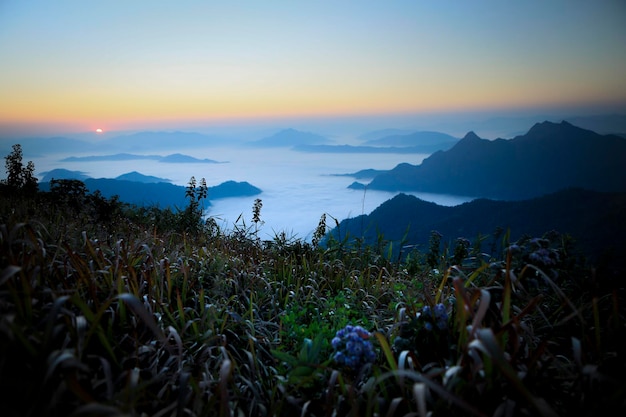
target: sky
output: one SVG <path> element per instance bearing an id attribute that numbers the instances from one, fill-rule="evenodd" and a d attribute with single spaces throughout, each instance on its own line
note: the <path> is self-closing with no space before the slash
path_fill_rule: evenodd
<path id="1" fill-rule="evenodd" d="M 466 112 L 557 110 L 596 113 L 626 112 L 626 2 L 621 0 L 431 1 L 422 0 L 376 1 L 135 1 L 0 0 L 0 132 L 45 133 L 155 129 L 295 118 L 355 117 Z"/>

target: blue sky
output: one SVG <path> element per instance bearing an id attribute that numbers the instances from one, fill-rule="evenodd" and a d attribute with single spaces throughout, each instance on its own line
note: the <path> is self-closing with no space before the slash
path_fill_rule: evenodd
<path id="1" fill-rule="evenodd" d="M 0 129 L 44 132 L 137 129 L 297 117 L 324 117 L 501 110 L 524 111 L 531 109 L 573 109 L 592 113 L 625 111 L 626 97 L 626 2 L 566 0 L 508 2 L 498 1 L 210 1 L 82 1 L 0 0 Z"/>

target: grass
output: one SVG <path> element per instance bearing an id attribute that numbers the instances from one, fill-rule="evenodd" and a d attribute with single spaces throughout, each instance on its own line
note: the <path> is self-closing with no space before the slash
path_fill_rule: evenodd
<path id="1" fill-rule="evenodd" d="M 462 241 L 463 246 L 449 254 L 440 252 L 438 239 L 429 253 L 393 259 L 382 241 L 374 247 L 346 240 L 321 242 L 326 216 L 313 244 L 279 234 L 272 242 L 258 239 L 262 202 L 254 201 L 252 226 L 243 221 L 228 235 L 211 223 L 189 223 L 193 213 L 133 207 L 91 196 L 75 204 L 41 193 L 25 196 L 3 193 L 0 215 L 0 388 L 4 416 L 424 416 L 499 416 L 614 415 L 616 409 L 626 411 L 626 352 L 623 287 L 606 286 L 593 268 L 574 256 L 562 235 L 550 233 L 540 238 L 508 243 L 506 235 L 498 251 L 486 254 Z M 349 323 L 368 329 L 377 359 L 356 369 L 339 366 L 333 361 L 332 337 Z M 436 326 L 423 307 L 433 308 L 442 303 L 447 317 L 442 326 Z"/>

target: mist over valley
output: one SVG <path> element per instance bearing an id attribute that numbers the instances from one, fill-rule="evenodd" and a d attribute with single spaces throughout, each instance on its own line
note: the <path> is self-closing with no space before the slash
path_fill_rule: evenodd
<path id="1" fill-rule="evenodd" d="M 210 190 L 205 207 L 207 216 L 213 217 L 224 230 L 232 230 L 236 223 L 249 225 L 254 202 L 257 198 L 262 201 L 260 237 L 270 240 L 282 232 L 293 238 L 309 240 L 323 214 L 336 221 L 367 215 L 401 192 L 445 207 L 456 206 L 483 197 L 494 197 L 506 200 L 536 197 L 573 186 L 578 183 L 559 183 L 547 177 L 536 183 L 545 174 L 536 162 L 527 162 L 527 170 L 523 169 L 524 159 L 545 161 L 558 173 L 561 162 L 591 181 L 583 184 L 602 191 L 602 184 L 613 184 L 610 189 L 617 192 L 626 187 L 615 167 L 607 165 L 603 173 L 592 167 L 593 175 L 583 163 L 563 160 L 565 154 L 580 154 L 576 140 L 587 138 L 584 151 L 589 158 L 596 151 L 618 162 L 624 152 L 623 137 L 616 135 L 602 135 L 566 123 L 538 122 L 525 133 L 514 138 L 485 140 L 470 132 L 463 139 L 441 132 L 424 129 L 381 129 L 337 135 L 289 128 L 251 130 L 245 134 L 215 134 L 177 131 L 122 134 L 90 135 L 74 138 L 27 138 L 22 141 L 25 157 L 34 161 L 39 181 L 46 182 L 53 178 L 74 178 L 86 181 L 92 187 L 98 187 L 96 179 L 114 179 L 147 183 L 167 182 L 163 186 L 143 185 L 144 192 L 120 191 L 136 204 L 184 205 L 184 189 L 192 178 L 205 179 Z M 499 155 L 493 151 L 482 154 L 480 149 L 502 149 L 503 144 L 522 143 L 526 135 L 535 137 L 510 172 L 505 169 L 516 158 L 508 151 Z M 419 172 L 421 165 L 436 160 L 428 166 L 448 170 L 441 173 L 427 173 L 429 186 L 408 184 L 423 177 Z M 606 119 L 605 131 L 619 128 L 619 119 L 612 117 Z M 508 194 L 498 197 L 492 191 L 513 183 Z M 115 182 L 107 182 L 105 196 L 115 194 Z M 619 148 L 605 147 L 602 140 L 605 136 Z M 602 118 L 577 118 L 597 124 Z M 465 173 L 456 180 L 450 172 Z M 159 198 L 154 193 L 168 193 L 167 198 Z M 574 147 L 566 152 L 562 147 L 570 143 Z M 417 171 L 398 175 L 409 167 Z M 488 178 L 485 184 L 471 176 Z M 472 185 L 463 192 L 463 180 Z M 4 148 L 9 147 L 6 140 L 1 142 Z M 329 227 L 334 227 L 334 220 L 329 220 Z"/>
<path id="2" fill-rule="evenodd" d="M 248 223 L 251 217 L 254 200 L 259 197 L 263 202 L 261 218 L 264 223 L 260 234 L 263 238 L 272 239 L 277 232 L 285 231 L 288 236 L 309 239 L 323 212 L 340 220 L 346 217 L 368 213 L 395 194 L 382 191 L 363 192 L 351 190 L 347 188 L 352 181 L 350 177 L 336 176 L 332 174 L 351 172 L 367 167 L 374 167 L 381 170 L 390 169 L 408 158 L 401 154 L 377 154 L 373 156 L 364 156 L 360 154 L 315 154 L 300 152 L 287 148 L 274 148 L 270 149 L 235 146 L 231 147 L 211 147 L 185 151 L 199 159 L 213 159 L 225 162 L 219 163 L 164 163 L 152 158 L 127 160 L 110 160 L 91 156 L 74 158 L 69 161 L 61 161 L 71 155 L 33 158 L 38 174 L 61 168 L 71 171 L 79 171 L 83 176 L 93 178 L 115 178 L 132 170 L 147 176 L 162 178 L 174 185 L 186 186 L 192 176 L 199 180 L 204 177 L 210 187 L 229 181 L 247 182 L 263 191 L 259 195 L 252 197 L 244 196 L 216 199 L 209 193 L 210 207 L 207 207 L 207 215 L 215 217 L 221 226 L 230 229 L 241 214 Z M 422 193 L 422 197 L 443 204 L 459 204 L 468 198 Z M 409 159 L 415 163 L 421 162 L 427 155 L 418 153 Z"/>

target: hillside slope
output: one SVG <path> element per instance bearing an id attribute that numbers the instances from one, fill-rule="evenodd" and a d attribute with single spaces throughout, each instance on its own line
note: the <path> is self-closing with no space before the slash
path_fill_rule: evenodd
<path id="1" fill-rule="evenodd" d="M 188 204 L 186 193 L 187 187 L 180 186 L 165 182 L 130 181 L 121 179 L 93 178 L 88 178 L 83 181 L 88 191 L 93 192 L 97 190 L 106 198 L 118 196 L 120 201 L 141 206 L 152 206 L 176 208 L 183 208 Z M 259 194 L 263 191 L 247 182 L 226 181 L 218 185 L 208 187 L 207 199 L 210 206 L 210 200 L 240 196 L 253 196 Z M 39 184 L 40 191 L 48 191 L 50 187 L 50 182 L 43 182 Z M 129 173 L 136 179 L 138 173 Z"/>
<path id="2" fill-rule="evenodd" d="M 400 194 L 376 208 L 371 214 L 343 220 L 331 233 L 338 238 L 349 236 L 353 238 L 363 238 L 366 243 L 374 244 L 381 233 L 386 240 L 398 242 L 406 235 L 405 245 L 416 245 L 421 250 L 426 250 L 432 230 L 443 234 L 444 241 L 453 241 L 460 236 L 472 240 L 479 236 L 492 235 L 497 228 L 511 231 L 511 242 L 525 235 L 536 237 L 553 230 L 572 236 L 583 253 L 596 260 L 612 254 L 616 256 L 626 253 L 626 241 L 622 238 L 626 232 L 626 193 L 606 193 L 577 189 L 569 189 L 540 197 L 521 201 L 498 201 L 486 199 L 479 199 L 453 207 L 447 207 L 424 201 L 410 195 Z"/>

